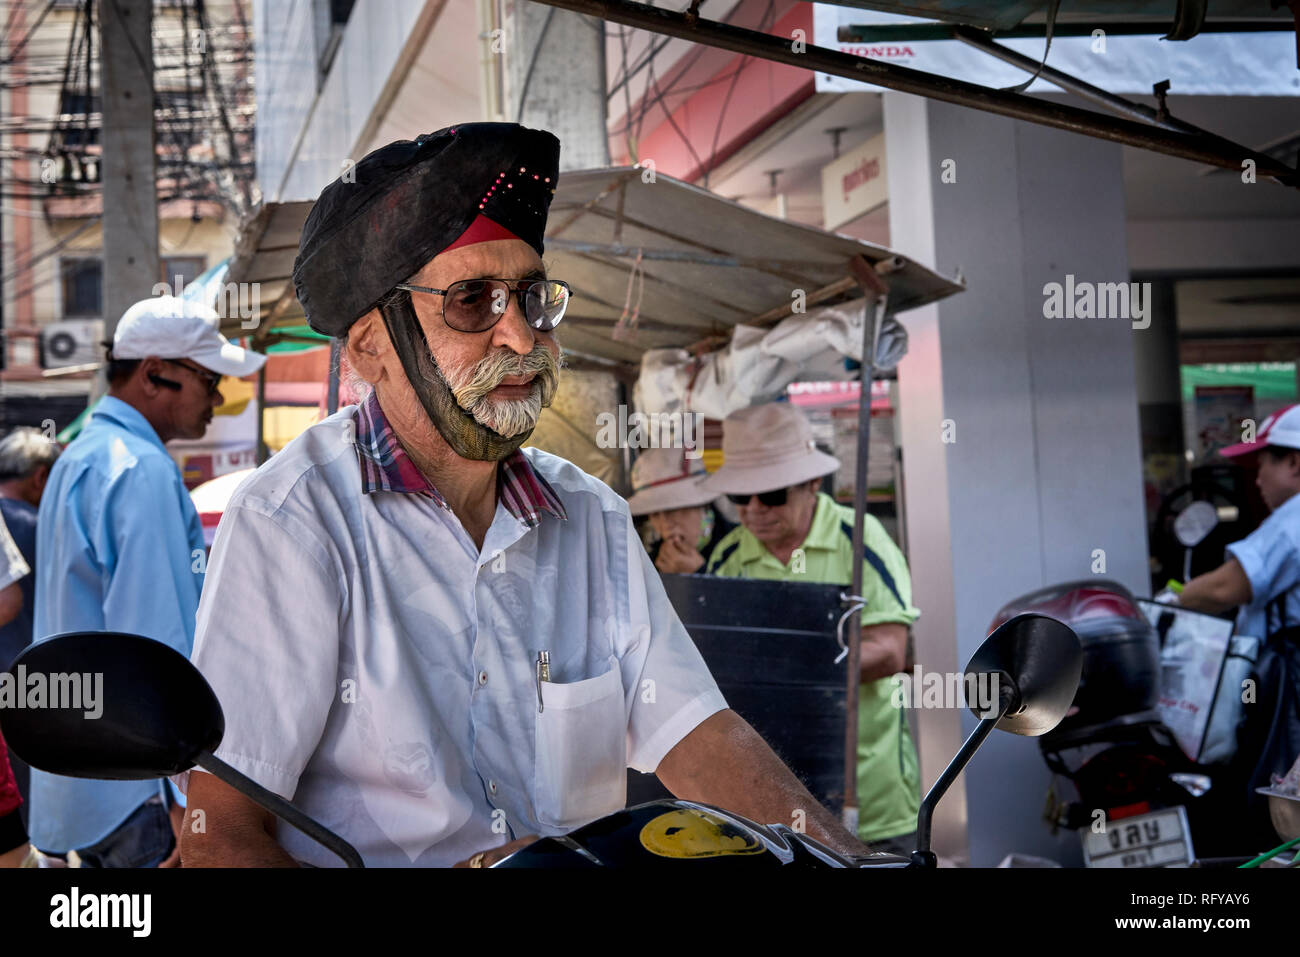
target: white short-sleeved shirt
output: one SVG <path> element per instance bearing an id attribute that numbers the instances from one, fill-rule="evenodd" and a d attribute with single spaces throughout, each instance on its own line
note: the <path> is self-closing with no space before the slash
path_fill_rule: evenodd
<path id="1" fill-rule="evenodd" d="M 1244 539 L 1227 546 L 1227 552 L 1239 562 L 1252 587 L 1252 602 L 1238 612 L 1237 633 L 1263 639 L 1283 627 L 1300 624 L 1300 495 L 1294 495 L 1269 515 L 1257 529 Z M 1285 611 L 1285 621 L 1278 621 L 1277 607 L 1279 595 Z"/>
<path id="2" fill-rule="evenodd" d="M 531 528 L 499 503 L 481 553 L 453 514 L 428 496 L 394 491 L 363 492 L 357 449 L 356 407 L 349 406 L 310 428 L 239 486 L 218 527 L 199 610 L 193 660 L 217 693 L 227 725 L 218 756 L 352 842 L 369 866 L 446 866 L 525 834 L 556 835 L 623 806 L 626 767 L 651 772 L 680 739 L 727 704 L 671 606 L 620 496 L 564 459 L 533 448 L 526 459 L 562 502 L 565 519 L 547 513 Z M 335 855 L 282 823 L 276 838 L 297 860 L 337 867 Z M 549 651 L 552 685 L 545 685 L 545 713 L 539 713 L 536 661 L 539 650 Z"/>

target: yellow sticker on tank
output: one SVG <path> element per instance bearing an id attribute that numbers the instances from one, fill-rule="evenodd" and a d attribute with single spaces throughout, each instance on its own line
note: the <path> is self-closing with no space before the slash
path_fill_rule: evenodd
<path id="1" fill-rule="evenodd" d="M 703 811 L 692 809 L 679 809 L 656 816 L 642 828 L 639 837 L 643 848 L 658 856 L 679 859 L 690 859 L 732 855 L 762 854 L 765 849 L 760 842 L 728 821 Z"/>

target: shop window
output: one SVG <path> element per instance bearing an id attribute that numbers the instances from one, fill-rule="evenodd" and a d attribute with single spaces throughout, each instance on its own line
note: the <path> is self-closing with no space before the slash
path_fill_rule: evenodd
<path id="1" fill-rule="evenodd" d="M 102 314 L 102 261 L 99 257 L 65 258 L 60 261 L 60 267 L 63 311 L 63 318 L 99 318 Z"/>
<path id="2" fill-rule="evenodd" d="M 102 103 L 99 95 L 63 91 L 60 96 L 59 112 L 64 116 L 73 118 L 68 120 L 60 120 L 59 126 L 63 146 L 68 147 L 94 146 L 100 143 L 100 130 L 98 126 L 88 126 L 84 119 L 92 115 L 102 113 Z"/>
<path id="3" fill-rule="evenodd" d="M 206 267 L 206 258 L 202 256 L 172 256 L 160 258 L 160 281 L 165 284 L 173 295 L 178 295 L 185 287 L 202 273 Z"/>

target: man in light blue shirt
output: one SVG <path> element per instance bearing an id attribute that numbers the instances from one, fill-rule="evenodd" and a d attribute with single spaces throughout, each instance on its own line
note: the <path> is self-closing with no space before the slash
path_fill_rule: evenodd
<path id="1" fill-rule="evenodd" d="M 1219 450 L 1226 457 L 1243 459 L 1258 467 L 1256 483 L 1271 514 L 1251 535 L 1227 547 L 1229 558 L 1221 567 L 1196 578 L 1186 585 L 1178 599 L 1182 606 L 1216 614 L 1238 605 L 1237 633 L 1261 639 L 1290 626 L 1300 625 L 1300 417 L 1300 404 L 1282 409 L 1265 420 L 1253 442 L 1245 442 Z"/>
<path id="2" fill-rule="evenodd" d="M 266 358 L 230 344 L 217 330 L 218 317 L 211 309 L 172 297 L 156 297 L 135 304 L 121 317 L 108 358 L 109 392 L 96 407 L 86 427 L 52 468 L 37 520 L 38 567 L 33 635 L 36 641 L 65 632 L 106 631 L 139 634 L 166 643 L 188 657 L 192 647 L 205 561 L 202 526 L 176 466 L 163 444 L 174 438 L 200 439 L 222 399 L 218 388 L 222 375 L 245 376 L 259 369 Z M 175 866 L 180 811 L 168 815 L 165 780 L 103 781 L 49 774 L 32 768 L 30 830 L 32 843 L 45 852 L 63 854 L 76 849 L 84 866 L 113 867 Z M 130 689 L 106 689 L 107 694 L 130 693 Z"/>

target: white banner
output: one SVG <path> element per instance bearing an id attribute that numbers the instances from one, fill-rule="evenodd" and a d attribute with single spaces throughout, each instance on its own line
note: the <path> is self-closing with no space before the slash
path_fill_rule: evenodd
<path id="1" fill-rule="evenodd" d="M 1047 65 L 1116 94 L 1150 94 L 1154 83 L 1169 78 L 1171 96 L 1190 95 L 1300 96 L 1300 72 L 1296 68 L 1295 35 L 1290 32 L 1205 34 L 1186 41 L 1163 41 L 1157 35 L 1107 35 L 1099 37 L 1054 37 Z M 839 26 L 933 22 L 910 17 L 820 3 L 814 5 L 814 44 L 996 89 L 1021 83 L 1030 75 L 958 40 L 873 43 L 842 43 L 836 38 Z M 881 91 L 879 87 L 822 73 L 816 73 L 816 92 L 844 92 Z M 1041 63 L 1044 40 L 1028 38 L 996 41 L 1010 49 Z M 1057 87 L 1038 78 L 1026 92 L 1058 91 Z"/>

